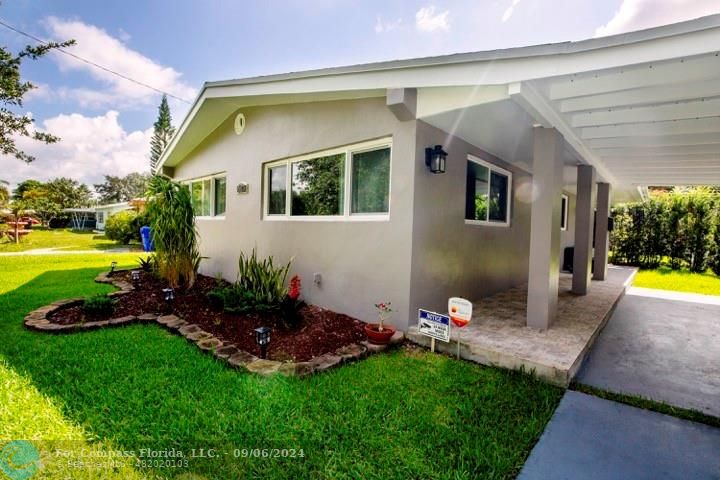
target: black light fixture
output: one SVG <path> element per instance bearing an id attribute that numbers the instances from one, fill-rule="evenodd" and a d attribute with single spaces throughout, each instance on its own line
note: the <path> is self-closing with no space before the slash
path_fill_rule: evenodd
<path id="1" fill-rule="evenodd" d="M 265 359 L 267 352 L 267 348 L 270 342 L 270 338 L 271 328 L 264 326 L 254 329 L 255 333 L 256 343 L 260 346 L 261 352 L 261 358 Z"/>
<path id="2" fill-rule="evenodd" d="M 111 264 L 110 272 L 108 273 L 112 274 L 114 273 L 117 265 L 117 263 L 116 261 L 112 261 Z"/>
<path id="3" fill-rule="evenodd" d="M 434 174 L 441 174 L 446 172 L 446 161 L 448 153 L 443 150 L 442 145 L 436 145 L 433 147 L 429 147 L 425 149 L 426 157 L 426 164 L 429 170 Z"/>
<path id="4" fill-rule="evenodd" d="M 140 271 L 138 270 L 134 270 L 132 271 L 131 272 L 131 278 L 133 282 L 134 283 L 138 283 L 140 280 Z"/>

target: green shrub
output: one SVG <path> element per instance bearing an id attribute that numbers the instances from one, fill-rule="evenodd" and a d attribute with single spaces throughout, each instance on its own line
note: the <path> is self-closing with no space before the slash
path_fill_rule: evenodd
<path id="1" fill-rule="evenodd" d="M 278 304 L 270 304 L 264 303 L 252 292 L 244 289 L 236 284 L 231 286 L 218 287 L 210 291 L 207 295 L 212 305 L 217 308 L 221 308 L 228 312 L 233 313 L 266 312 L 280 309 Z"/>
<path id="2" fill-rule="evenodd" d="M 126 211 L 119 212 L 109 217 L 105 224 L 105 236 L 111 240 L 119 242 L 123 244 L 127 244 L 134 240 L 139 240 L 139 230 L 135 231 L 134 224 L 138 214 L 134 211 L 128 210 Z"/>
<path id="3" fill-rule="evenodd" d="M 139 257 L 138 260 L 139 265 L 143 271 L 148 272 L 152 271 L 154 266 L 154 260 L 153 256 L 150 256 L 146 257 Z"/>
<path id="4" fill-rule="evenodd" d="M 708 266 L 716 275 L 720 276 L 720 201 L 716 206 L 713 225 L 712 237 L 712 245 L 710 255 L 708 261 Z"/>
<path id="5" fill-rule="evenodd" d="M 172 288 L 185 287 L 189 288 L 194 284 L 201 258 L 199 251 L 190 191 L 186 186 L 162 176 L 156 175 L 150 180 L 148 193 L 147 214 L 150 218 L 153 240 L 155 248 L 155 264 L 158 274 L 168 282 Z"/>
<path id="6" fill-rule="evenodd" d="M 242 291 L 252 292 L 258 302 L 268 305 L 279 305 L 287 294 L 286 283 L 288 274 L 292 261 L 288 262 L 286 265 L 276 266 L 271 256 L 261 261 L 257 258 L 257 254 L 255 249 L 253 249 L 251 255 L 247 256 L 241 252 L 239 260 L 239 265 L 238 278 L 236 284 Z"/>
<path id="7" fill-rule="evenodd" d="M 112 298 L 102 294 L 98 294 L 94 296 L 87 298 L 82 305 L 82 309 L 85 314 L 89 316 L 96 317 L 110 316 L 113 311 L 114 301 Z"/>

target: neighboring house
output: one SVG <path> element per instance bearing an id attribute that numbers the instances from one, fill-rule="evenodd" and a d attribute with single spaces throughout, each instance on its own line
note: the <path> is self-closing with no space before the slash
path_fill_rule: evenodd
<path id="1" fill-rule="evenodd" d="M 112 216 L 120 212 L 130 210 L 139 210 L 143 208 L 145 203 L 145 199 L 133 199 L 127 202 L 121 202 L 110 204 L 100 205 L 95 207 L 96 229 L 100 231 L 104 231 L 107 220 Z"/>
<path id="2" fill-rule="evenodd" d="M 373 303 L 390 300 L 397 312 L 392 322 L 404 329 L 415 322 L 419 306 L 442 312 L 450 295 L 475 299 L 528 282 L 527 325 L 542 329 L 551 326 L 557 303 L 559 271 L 564 247 L 574 246 L 573 292 L 582 295 L 589 290 L 593 255 L 596 279 L 603 280 L 607 266 L 607 218 L 611 201 L 641 198 L 648 185 L 720 183 L 720 99 L 720 62 L 716 53 L 720 42 L 720 15 L 673 25 L 593 40 L 336 68 L 247 79 L 207 83 L 160 161 L 160 171 L 190 185 L 194 200 L 205 274 L 236 278 L 238 253 L 257 247 L 260 255 L 273 255 L 280 262 L 293 258 L 293 272 L 302 276 L 305 300 L 369 321 L 375 318 Z M 448 155 L 433 155 L 436 145 Z M 430 167 L 426 163 L 426 150 L 431 148 Z"/>

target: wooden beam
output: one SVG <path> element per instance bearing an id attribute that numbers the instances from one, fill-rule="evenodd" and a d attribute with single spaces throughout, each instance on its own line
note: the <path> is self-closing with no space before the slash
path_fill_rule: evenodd
<path id="1" fill-rule="evenodd" d="M 560 112 L 565 113 L 647 105 L 720 97 L 720 82 L 714 80 L 702 82 L 645 88 L 632 89 L 619 92 L 587 96 L 560 101 Z"/>
<path id="2" fill-rule="evenodd" d="M 620 91 L 628 89 L 698 81 L 711 80 L 720 77 L 720 58 L 713 54 L 691 59 L 682 59 L 659 63 L 652 63 L 641 66 L 620 68 L 613 72 L 577 75 L 570 79 L 551 83 L 549 91 L 549 99 L 555 100 Z"/>
<path id="3" fill-rule="evenodd" d="M 716 117 L 720 115 L 720 98 L 718 99 L 704 100 L 670 104 L 629 108 L 613 109 L 572 115 L 570 124 L 574 127 L 581 127 L 623 124 L 691 119 L 710 117 Z"/>
<path id="4" fill-rule="evenodd" d="M 635 123 L 615 126 L 586 127 L 581 129 L 581 139 L 591 139 L 621 137 L 636 136 L 657 136 L 708 133 L 714 134 L 720 136 L 720 117 L 660 122 Z"/>

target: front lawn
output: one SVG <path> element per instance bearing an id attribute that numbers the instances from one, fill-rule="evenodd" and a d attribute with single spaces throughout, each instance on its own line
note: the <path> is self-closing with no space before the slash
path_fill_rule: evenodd
<path id="1" fill-rule="evenodd" d="M 67 229 L 51 229 L 35 227 L 31 233 L 21 238 L 19 244 L 16 244 L 11 240 L 6 237 L 0 238 L 0 252 L 14 252 L 25 251 L 35 249 L 41 249 L 54 248 L 62 250 L 104 250 L 121 247 L 118 243 L 108 239 L 103 235 L 95 233 L 91 231 L 82 231 Z"/>
<path id="2" fill-rule="evenodd" d="M 691 272 L 687 270 L 673 270 L 667 266 L 663 266 L 652 270 L 640 270 L 637 274 L 633 283 L 634 286 L 655 289 L 679 291 L 711 295 L 720 295 L 720 278 L 709 271 L 703 274 Z"/>
<path id="3" fill-rule="evenodd" d="M 150 324 L 57 336 L 27 331 L 21 325 L 26 312 L 58 299 L 111 291 L 111 287 L 92 282 L 95 275 L 115 259 L 121 265 L 135 262 L 135 254 L 0 257 L 0 421 L 0 448 L 12 439 L 33 439 L 43 453 L 43 478 L 138 478 L 147 475 L 165 479 L 193 472 L 184 478 L 346 478 L 383 479 L 428 478 L 451 479 L 506 478 L 515 476 L 555 409 L 564 391 L 523 375 L 487 368 L 410 348 L 379 356 L 308 378 L 261 377 L 232 370 L 182 339 Z M 110 471 L 101 466 L 77 468 L 64 457 L 46 455 L 46 441 L 70 439 L 59 447 L 73 460 L 89 460 L 116 450 L 181 450 L 186 454 L 213 451 L 215 458 L 189 458 L 189 467 L 143 470 L 135 464 Z M 304 457 L 282 457 L 282 449 L 302 450 Z M 280 457 L 263 458 L 263 449 L 279 449 Z M 245 456 L 248 449 L 258 449 L 259 458 Z"/>

